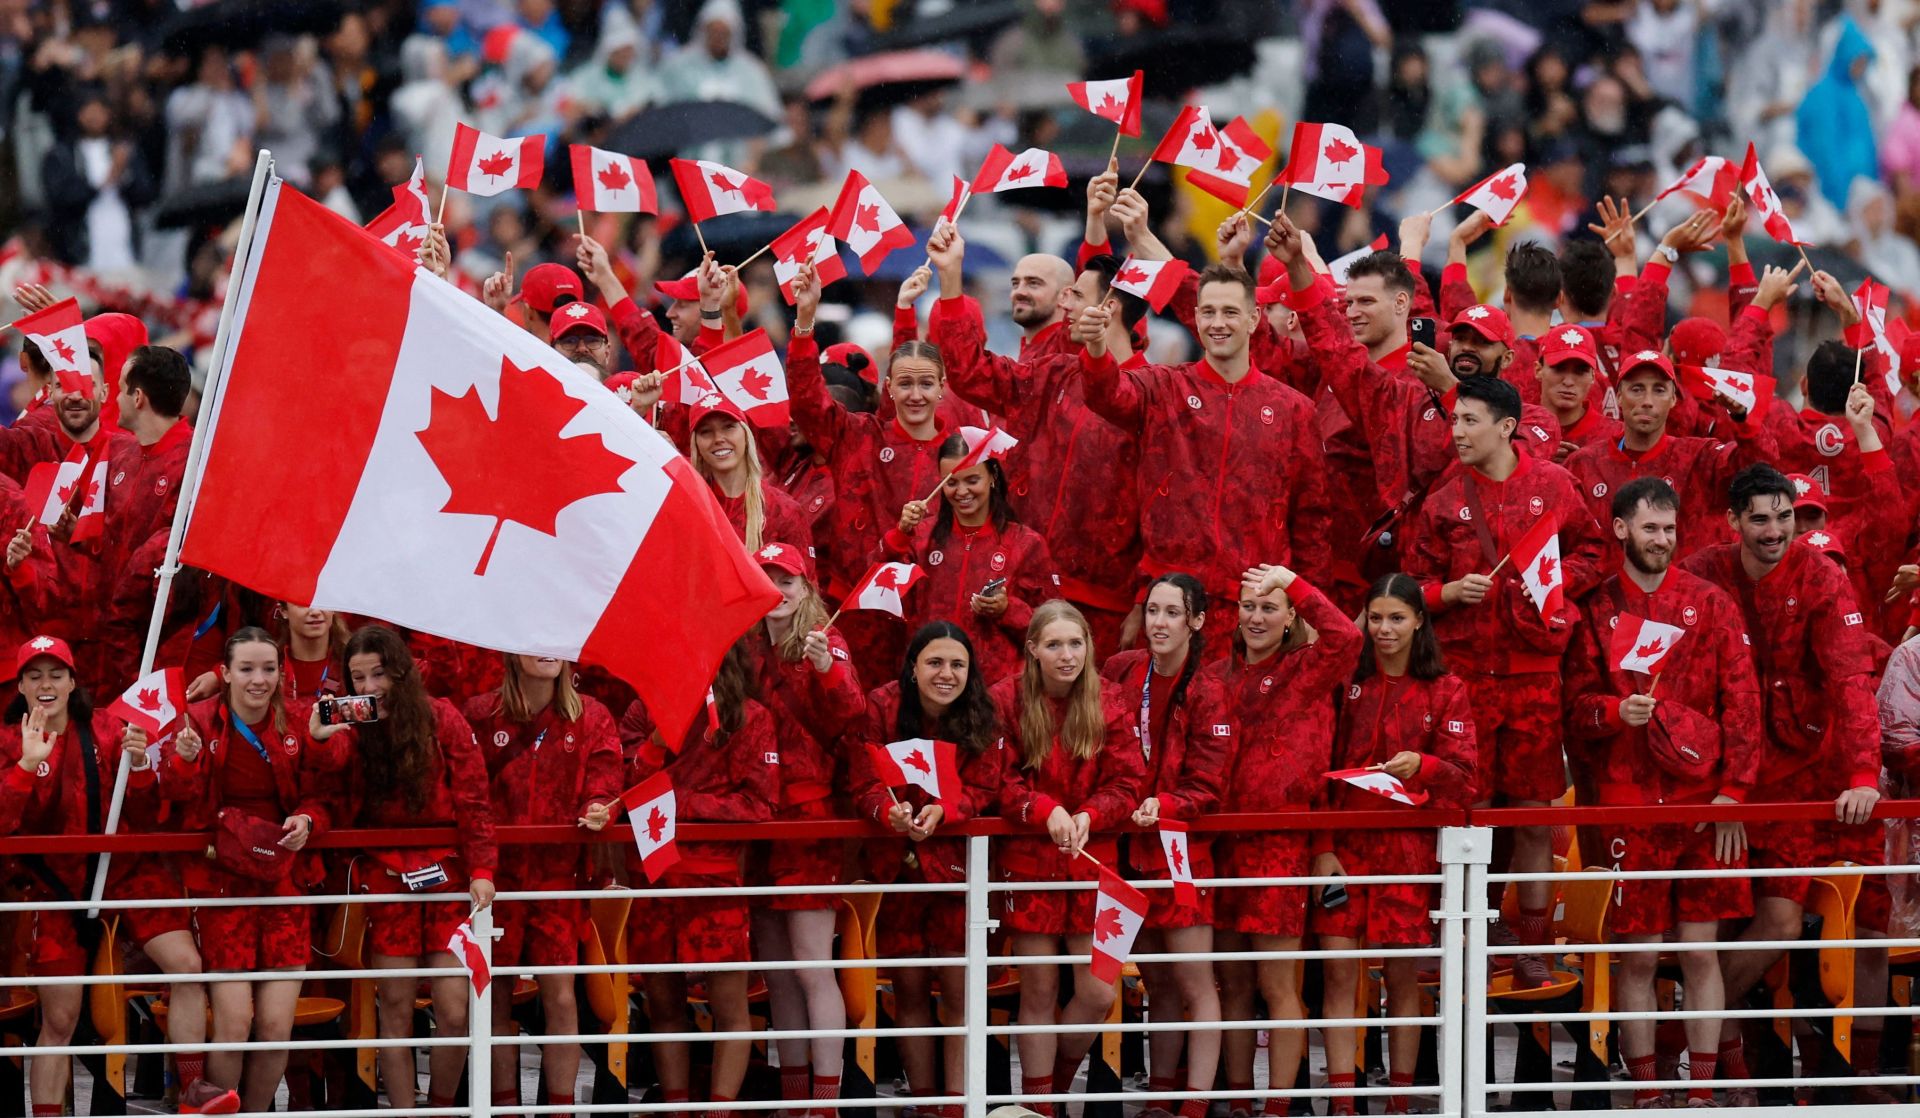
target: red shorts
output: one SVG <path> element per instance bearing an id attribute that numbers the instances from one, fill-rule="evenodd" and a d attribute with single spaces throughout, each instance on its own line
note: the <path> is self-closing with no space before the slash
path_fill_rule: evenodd
<path id="1" fill-rule="evenodd" d="M 1309 921 L 1312 930 L 1321 935 L 1349 938 L 1366 945 L 1389 947 L 1421 947 L 1433 943 L 1435 926 L 1430 914 L 1437 906 L 1438 886 L 1422 883 L 1389 882 L 1365 885 L 1348 884 L 1348 903 L 1331 910 L 1315 906 Z M 1363 873 L 1348 865 L 1348 873 Z"/>
<path id="2" fill-rule="evenodd" d="M 1197 888 L 1197 903 L 1185 906 L 1177 901 L 1175 889 L 1161 889 L 1141 890 L 1149 902 L 1149 910 L 1143 926 L 1148 929 L 1171 930 L 1212 925 L 1214 918 L 1214 898 L 1212 889 Z M 1169 873 L 1164 869 L 1148 871 L 1129 866 L 1127 876 L 1135 880 L 1156 881 L 1171 881 Z M 1210 872 L 1194 876 L 1213 876 Z"/>
<path id="3" fill-rule="evenodd" d="M 494 924 L 502 932 L 493 949 L 492 960 L 495 967 L 519 964 L 531 966 L 573 966 L 579 962 L 579 947 L 585 927 L 583 900 L 544 899 L 536 902 L 501 902 L 494 907 Z M 578 887 L 573 881 L 515 888 L 520 889 L 570 889 Z"/>
<path id="4" fill-rule="evenodd" d="M 1024 891 L 1007 893 L 1003 924 L 1010 932 L 1059 936 L 1090 934 L 1092 929 L 1096 891 L 1089 888 L 1081 890 Z M 1010 881 L 1032 880 L 1008 874 L 1004 879 Z"/>
<path id="5" fill-rule="evenodd" d="M 1301 937 L 1306 928 L 1307 885 L 1232 887 L 1222 889 L 1215 901 L 1216 926 L 1236 932 L 1287 938 Z M 1281 832 L 1233 838 L 1218 845 L 1215 852 L 1224 877 L 1264 877 L 1305 876 L 1309 867 L 1310 836 L 1305 832 Z"/>
<path id="6" fill-rule="evenodd" d="M 767 854 L 766 879 L 777 886 L 831 886 L 840 884 L 845 877 L 846 843 L 842 840 L 773 842 Z M 839 894 L 828 892 L 816 894 L 793 894 L 779 895 L 768 899 L 767 907 L 777 911 L 835 910 L 839 903 Z"/>
<path id="7" fill-rule="evenodd" d="M 466 920 L 470 911 L 470 904 L 465 899 L 455 902 L 402 902 L 368 905 L 368 944 L 372 953 L 397 958 L 420 957 L 435 953 L 447 953 L 449 940 L 460 924 Z"/>
<path id="8" fill-rule="evenodd" d="M 1748 878 L 1629 879 L 1617 883 L 1609 920 L 1611 931 L 1617 936 L 1651 936 L 1669 932 L 1678 923 L 1701 923 L 1750 916 L 1753 912 Z M 1715 833 L 1712 827 L 1696 833 L 1692 826 L 1626 826 L 1616 829 L 1610 840 L 1611 849 L 1618 852 L 1615 865 L 1623 871 L 1661 871 L 1730 868 L 1715 859 Z M 1744 867 L 1743 858 L 1731 868 Z"/>
<path id="9" fill-rule="evenodd" d="M 631 921 L 630 956 L 637 963 L 706 963 L 747 962 L 750 958 L 750 902 L 744 897 L 671 897 L 652 900 L 634 909 L 642 918 Z M 668 871 L 657 884 L 660 888 L 695 888 L 740 886 L 740 876 L 683 874 Z"/>
<path id="10" fill-rule="evenodd" d="M 67 910 L 36 912 L 30 952 L 31 973 L 42 977 L 66 977 L 87 974 L 93 964 L 83 947 L 80 928 L 83 912 Z M 145 909 L 102 910 L 109 917 L 116 911 L 127 940 L 142 945 L 162 934 L 192 928 L 192 910 L 182 907 Z M 107 896 L 116 900 L 180 899 L 186 896 L 175 876 L 162 866 L 144 865 L 112 883 Z"/>
<path id="11" fill-rule="evenodd" d="M 311 927 L 309 909 L 298 905 L 265 905 L 257 906 L 210 906 L 193 909 L 193 917 L 202 963 L 208 971 L 248 971 L 306 967 L 311 959 Z"/>
<path id="12" fill-rule="evenodd" d="M 957 894 L 904 893 L 885 897 L 878 910 L 876 948 L 883 958 L 956 958 L 964 955 L 967 929 L 964 897 Z"/>
<path id="13" fill-rule="evenodd" d="M 1863 865 L 1885 865 L 1885 826 L 1878 821 L 1856 826 L 1828 819 L 1748 823 L 1748 836 L 1752 865 L 1759 868 L 1823 868 L 1838 862 L 1852 862 Z M 1890 919 L 1891 904 L 1885 875 L 1860 875 L 1861 888 L 1854 912 L 1857 926 L 1884 932 Z M 1753 888 L 1757 896 L 1784 898 L 1804 907 L 1811 892 L 1811 876 L 1755 878 Z"/>
<path id="14" fill-rule="evenodd" d="M 1473 708 L 1478 750 L 1477 800 L 1486 800 L 1497 795 L 1512 800 L 1548 802 L 1563 794 L 1568 786 L 1561 720 L 1561 688 L 1558 674 L 1530 673 L 1506 676 L 1472 675 L 1465 676 Z"/>

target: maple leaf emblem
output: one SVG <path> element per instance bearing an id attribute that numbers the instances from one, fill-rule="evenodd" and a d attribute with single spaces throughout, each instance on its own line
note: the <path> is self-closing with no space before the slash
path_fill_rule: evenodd
<path id="1" fill-rule="evenodd" d="M 1101 102 L 1094 109 L 1095 114 L 1110 120 L 1119 121 L 1124 113 L 1124 104 L 1116 99 L 1111 92 L 1105 94 Z"/>
<path id="2" fill-rule="evenodd" d="M 1196 149 L 1202 151 L 1209 151 L 1214 147 L 1216 138 L 1216 131 L 1209 126 L 1203 125 L 1196 128 L 1190 139 L 1191 145 Z"/>
<path id="3" fill-rule="evenodd" d="M 877 588 L 896 590 L 900 587 L 899 577 L 895 567 L 888 565 L 880 568 L 875 574 L 872 585 Z"/>
<path id="4" fill-rule="evenodd" d="M 1820 531 L 1815 531 L 1806 537 L 1809 544 L 1818 548 L 1823 548 L 1827 546 L 1832 542 L 1830 537 L 1825 533 Z"/>
<path id="5" fill-rule="evenodd" d="M 1093 936 L 1096 942 L 1101 942 L 1121 936 L 1125 930 L 1118 906 L 1102 906 L 1096 915 L 1094 923 Z"/>
<path id="6" fill-rule="evenodd" d="M 1561 335 L 1561 340 L 1565 345 L 1572 346 L 1577 346 L 1581 345 L 1583 340 L 1580 334 L 1576 331 L 1568 330 Z"/>
<path id="7" fill-rule="evenodd" d="M 853 224 L 855 228 L 873 233 L 879 232 L 879 207 L 874 204 L 857 206 Z"/>
<path id="8" fill-rule="evenodd" d="M 1542 555 L 1536 573 L 1537 582 L 1543 586 L 1551 586 L 1555 584 L 1557 573 L 1557 564 L 1551 556 Z"/>
<path id="9" fill-rule="evenodd" d="M 1490 313 L 1489 309 L 1483 305 L 1477 305 L 1468 309 L 1466 313 L 1467 317 L 1476 321 L 1486 319 Z"/>
<path id="10" fill-rule="evenodd" d="M 35 638 L 30 642 L 30 646 L 38 651 L 45 651 L 51 649 L 55 643 L 53 639 L 43 635 Z"/>
<path id="11" fill-rule="evenodd" d="M 1504 175 L 1491 181 L 1488 185 L 1488 192 L 1505 201 L 1511 201 L 1517 196 L 1516 185 L 1512 175 Z"/>
<path id="12" fill-rule="evenodd" d="M 767 373 L 755 366 L 750 366 L 742 372 L 740 382 L 741 390 L 756 399 L 764 401 L 768 399 L 768 391 L 771 381 Z"/>
<path id="13" fill-rule="evenodd" d="M 1645 660 L 1655 658 L 1663 654 L 1667 649 L 1663 640 L 1656 637 L 1648 643 L 1637 648 L 1633 652 L 1634 658 Z"/>
<path id="14" fill-rule="evenodd" d="M 905 763 L 924 774 L 932 772 L 931 768 L 922 750 L 917 748 L 905 758 Z"/>
<path id="15" fill-rule="evenodd" d="M 63 338 L 53 338 L 52 346 L 63 362 L 70 364 L 74 363 L 75 351 Z"/>
<path id="16" fill-rule="evenodd" d="M 575 302 L 567 305 L 564 312 L 568 317 L 577 320 L 586 317 L 589 312 L 586 304 Z"/>
<path id="17" fill-rule="evenodd" d="M 1011 182 L 1029 177 L 1035 172 L 1032 164 L 1021 164 L 1007 171 L 1003 180 Z"/>
<path id="18" fill-rule="evenodd" d="M 731 180 L 726 176 L 718 172 L 711 172 L 709 177 L 714 186 L 722 193 L 741 193 L 744 184 Z"/>
<path id="19" fill-rule="evenodd" d="M 1130 264 L 1115 275 L 1114 282 L 1121 284 L 1138 284 L 1147 282 L 1149 278 L 1144 270 L 1135 265 Z"/>
<path id="20" fill-rule="evenodd" d="M 1223 172 L 1230 172 L 1234 170 L 1241 158 L 1239 151 L 1231 145 L 1222 144 L 1216 158 L 1216 167 Z"/>
<path id="21" fill-rule="evenodd" d="M 1796 496 L 1803 496 L 1811 490 L 1811 486 L 1810 482 L 1802 478 L 1794 478 L 1793 483 L 1796 492 Z"/>
<path id="22" fill-rule="evenodd" d="M 650 811 L 646 823 L 649 840 L 656 843 L 660 842 L 664 833 L 669 820 L 656 804 Z"/>
<path id="23" fill-rule="evenodd" d="M 415 227 L 409 226 L 396 231 L 394 238 L 391 243 L 397 250 L 409 255 L 415 254 L 424 244 L 424 236 L 414 236 L 411 231 Z"/>
<path id="24" fill-rule="evenodd" d="M 157 712 L 161 709 L 160 704 L 160 694 L 157 688 L 141 688 L 137 693 L 135 699 L 136 705 L 142 709 Z"/>
<path id="25" fill-rule="evenodd" d="M 602 169 L 597 173 L 597 177 L 602 186 L 609 191 L 620 191 L 625 189 L 632 181 L 631 177 L 617 162 Z"/>
<path id="26" fill-rule="evenodd" d="M 1184 845 L 1176 841 L 1170 846 L 1169 859 L 1173 871 L 1176 875 L 1185 872 Z"/>
<path id="27" fill-rule="evenodd" d="M 1351 160 L 1360 153 L 1358 149 L 1348 144 L 1342 139 L 1336 138 L 1323 148 L 1323 156 L 1327 162 L 1335 164 L 1344 163 Z"/>
<path id="28" fill-rule="evenodd" d="M 764 559 L 773 559 L 778 558 L 784 554 L 783 549 L 778 543 L 768 545 L 762 549 L 761 556 Z"/>
<path id="29" fill-rule="evenodd" d="M 514 167 L 515 159 L 505 151 L 500 151 L 479 161 L 476 166 L 479 171 L 488 177 L 501 177 Z"/>
<path id="30" fill-rule="evenodd" d="M 559 380 L 537 366 L 523 369 L 502 357 L 496 417 L 489 417 L 476 385 L 458 398 L 434 387 L 428 426 L 415 434 L 451 490 L 442 512 L 491 517 L 495 522 L 474 573 L 483 576 L 502 527 L 508 519 L 550 536 L 557 536 L 557 514 L 585 497 L 620 491 L 619 479 L 635 462 L 609 449 L 597 433 L 562 438 L 559 432 L 588 405 L 565 394 Z"/>

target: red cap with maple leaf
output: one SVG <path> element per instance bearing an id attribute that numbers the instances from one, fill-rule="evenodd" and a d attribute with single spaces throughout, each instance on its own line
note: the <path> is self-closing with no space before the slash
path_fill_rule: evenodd
<path id="1" fill-rule="evenodd" d="M 1619 380 L 1623 383 L 1630 374 L 1641 368 L 1654 368 L 1677 384 L 1678 380 L 1673 364 L 1664 354 L 1654 350 L 1642 350 L 1634 353 L 1623 360 L 1619 368 Z"/>
<path id="2" fill-rule="evenodd" d="M 1793 504 L 1795 509 L 1816 508 L 1824 513 L 1828 511 L 1826 494 L 1817 481 L 1808 475 L 1795 473 L 1788 476 L 1795 489 L 1795 498 Z"/>
<path id="3" fill-rule="evenodd" d="M 21 645 L 17 653 L 15 679 L 19 678 L 33 660 L 42 657 L 50 657 L 67 667 L 71 671 L 75 669 L 74 658 L 66 641 L 46 635 L 38 635 Z"/>
<path id="4" fill-rule="evenodd" d="M 768 542 L 754 555 L 755 561 L 765 568 L 773 568 L 797 576 L 811 579 L 813 575 L 808 548 L 790 543 L 778 542 Z"/>
<path id="5" fill-rule="evenodd" d="M 663 297 L 688 302 L 698 302 L 700 298 L 698 288 L 697 269 L 676 280 L 657 281 L 654 286 L 656 291 Z M 744 319 L 748 313 L 749 303 L 745 283 L 736 284 L 736 316 Z"/>
<path id="6" fill-rule="evenodd" d="M 1541 339 L 1541 361 L 1549 367 L 1570 361 L 1580 361 L 1596 372 L 1601 369 L 1597 348 L 1590 332 L 1584 328 L 1576 325 L 1555 326 Z"/>
<path id="7" fill-rule="evenodd" d="M 716 413 L 725 415 L 744 425 L 748 424 L 748 420 L 741 408 L 722 394 L 715 392 L 709 394 L 707 402 L 693 404 L 690 409 L 689 431 L 697 430 L 706 417 Z"/>
<path id="8" fill-rule="evenodd" d="M 1450 330 L 1465 328 L 1472 330 L 1486 340 L 1501 343 L 1513 349 L 1517 339 L 1509 318 L 1500 308 L 1485 304 L 1477 304 L 1460 311 L 1448 326 Z"/>
<path id="9" fill-rule="evenodd" d="M 604 313 L 597 307 L 586 302 L 574 301 L 561 306 L 551 317 L 551 337 L 556 341 L 572 333 L 588 332 L 603 338 L 608 336 L 607 322 Z"/>
<path id="10" fill-rule="evenodd" d="M 513 302 L 524 302 L 533 309 L 543 314 L 551 314 L 564 296 L 571 300 L 584 299 L 584 291 L 580 280 L 573 270 L 561 264 L 543 263 L 529 270 L 522 279 L 520 293 L 514 297 Z"/>

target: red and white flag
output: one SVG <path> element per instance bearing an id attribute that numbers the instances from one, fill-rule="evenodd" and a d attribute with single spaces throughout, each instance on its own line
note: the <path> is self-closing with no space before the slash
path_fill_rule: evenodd
<path id="1" fill-rule="evenodd" d="M 961 790 L 956 746 L 952 742 L 921 738 L 916 738 L 879 745 L 869 745 L 878 780 L 888 788 L 910 786 L 919 788 L 930 798 L 950 805 L 956 802 Z"/>
<path id="2" fill-rule="evenodd" d="M 184 673 L 180 668 L 167 668 L 154 671 L 140 678 L 109 706 L 108 713 L 144 730 L 150 740 L 157 738 L 177 721 L 186 707 Z"/>
<path id="3" fill-rule="evenodd" d="M 1747 412 L 1754 412 L 1773 398 L 1775 379 L 1762 375 L 1711 366 L 1675 365 L 1675 371 L 1682 388 L 1697 399 L 1704 401 L 1719 399 L 1732 403 Z"/>
<path id="4" fill-rule="evenodd" d="M 805 264 L 811 262 L 815 270 L 816 283 L 822 288 L 846 276 L 846 266 L 839 256 L 837 243 L 828 232 L 829 211 L 823 206 L 775 238 L 771 244 L 775 277 L 786 300 L 791 305 L 795 300 L 791 284 Z"/>
<path id="5" fill-rule="evenodd" d="M 1565 575 L 1562 568 L 1557 519 L 1543 515 L 1514 545 L 1510 553 L 1510 559 L 1519 575 L 1528 596 L 1543 614 L 1557 612 L 1564 600 Z"/>
<path id="6" fill-rule="evenodd" d="M 1370 768 L 1352 768 L 1327 772 L 1326 778 L 1341 780 L 1353 786 L 1373 793 L 1407 806 L 1419 806 L 1428 800 L 1429 792 L 1411 790 L 1399 779 L 1381 770 Z"/>
<path id="7" fill-rule="evenodd" d="M 1194 882 L 1190 854 L 1190 838 L 1188 825 L 1184 822 L 1162 818 L 1158 824 L 1158 833 L 1171 880 L 1174 884 L 1174 894 L 1177 904 L 1196 908 L 1200 898 Z"/>
<path id="8" fill-rule="evenodd" d="M 601 665 L 634 686 L 668 741 L 682 738 L 726 650 L 779 599 L 689 462 L 598 381 L 458 288 L 406 262 L 350 222 L 272 179 L 262 195 L 254 240 L 233 273 L 229 355 L 202 414 L 204 473 L 186 497 L 191 513 L 181 560 L 277 598 L 368 616 L 477 646 Z M 287 455 L 278 417 L 297 414 L 329 434 L 325 471 Z M 258 491 L 302 494 L 276 515 L 274 547 L 258 547 Z M 334 276 L 337 299 L 314 299 L 315 274 Z"/>
<path id="9" fill-rule="evenodd" d="M 983 162 L 980 170 L 971 183 L 971 191 L 977 193 L 992 193 L 1032 187 L 1066 187 L 1068 180 L 1058 155 L 1038 148 L 1029 148 L 1017 154 L 996 143 Z"/>
<path id="10" fill-rule="evenodd" d="M 1143 101 L 1143 71 L 1137 69 L 1130 78 L 1095 80 L 1067 83 L 1067 89 L 1074 102 L 1090 113 L 1115 123 L 1123 136 L 1136 137 L 1140 136 Z"/>
<path id="11" fill-rule="evenodd" d="M 52 369 L 63 391 L 70 393 L 88 392 L 92 389 L 91 360 L 81 312 L 76 298 L 69 297 L 45 309 L 23 317 L 12 324 L 38 351 Z"/>
<path id="12" fill-rule="evenodd" d="M 1388 248 L 1390 239 L 1384 233 L 1379 235 L 1371 242 L 1328 263 L 1330 277 L 1334 285 L 1344 287 L 1351 267 L 1363 257 Z"/>
<path id="13" fill-rule="evenodd" d="M 850 171 L 830 214 L 826 232 L 847 245 L 859 258 L 863 273 L 871 274 L 892 251 L 915 244 L 912 232 L 876 188 L 857 170 Z"/>
<path id="14" fill-rule="evenodd" d="M 670 160 L 669 166 L 690 220 L 696 223 L 718 216 L 755 210 L 771 212 L 777 209 L 772 188 L 766 183 L 719 163 L 702 160 L 676 159 Z"/>
<path id="15" fill-rule="evenodd" d="M 662 771 L 622 793 L 621 799 L 627 810 L 634 838 L 649 882 L 653 882 L 681 859 L 676 840 L 677 809 L 675 793 L 667 773 Z M 666 740 L 680 741 L 678 737 Z"/>
<path id="16" fill-rule="evenodd" d="M 1100 869 L 1092 932 L 1091 973 L 1099 982 L 1112 983 L 1119 979 L 1149 910 L 1149 903 L 1144 894 L 1102 865 Z"/>
<path id="17" fill-rule="evenodd" d="M 98 539 L 102 531 L 109 462 L 104 458 L 91 462 L 85 444 L 76 444 L 62 462 L 40 462 L 31 468 L 25 490 L 25 504 L 34 513 L 37 523 L 51 527 L 70 509 L 76 516 L 69 539 L 76 544 Z"/>
<path id="18" fill-rule="evenodd" d="M 968 453 L 954 466 L 954 472 L 970 468 L 990 459 L 1002 459 L 1019 445 L 1019 440 L 999 427 L 988 429 L 970 426 L 962 426 L 961 433 L 968 447 Z"/>
<path id="19" fill-rule="evenodd" d="M 399 251 L 411 263 L 428 236 L 433 219 L 425 185 L 423 160 L 417 156 L 414 170 L 407 181 L 392 188 L 393 203 L 365 226 L 369 233 Z"/>
<path id="20" fill-rule="evenodd" d="M 1188 183 L 1236 207 L 1245 205 L 1251 194 L 1251 180 L 1257 169 L 1273 155 L 1273 150 L 1244 119 L 1238 117 L 1217 131 L 1212 167 L 1191 169 L 1187 177 Z"/>
<path id="21" fill-rule="evenodd" d="M 1156 260 L 1141 260 L 1129 255 L 1116 272 L 1111 286 L 1144 299 L 1155 313 L 1159 313 L 1178 290 L 1185 279 L 1192 272 L 1190 266 L 1180 259 Z"/>
<path id="22" fill-rule="evenodd" d="M 582 144 L 569 145 L 576 196 L 581 209 L 595 212 L 658 213 L 657 194 L 653 176 L 644 160 Z"/>
<path id="23" fill-rule="evenodd" d="M 1485 178 L 1455 197 L 1453 204 L 1465 203 L 1487 213 L 1495 226 L 1503 225 L 1508 219 L 1527 189 L 1528 182 L 1525 163 L 1515 163 Z"/>
<path id="24" fill-rule="evenodd" d="M 1165 162 L 1195 170 L 1214 170 L 1216 155 L 1220 142 L 1220 132 L 1212 123 L 1209 111 L 1205 105 L 1185 105 L 1150 156 L 1150 161 Z"/>
<path id="25" fill-rule="evenodd" d="M 1755 145 L 1750 142 L 1739 174 L 1739 178 L 1755 214 L 1761 218 L 1763 226 L 1772 238 L 1783 244 L 1801 245 L 1785 212 L 1758 159 Z"/>
<path id="26" fill-rule="evenodd" d="M 763 327 L 712 348 L 701 358 L 701 366 L 717 390 L 736 406 L 757 426 L 784 428 L 789 418 L 789 400 L 785 370 Z"/>
<path id="27" fill-rule="evenodd" d="M 1684 628 L 1623 613 L 1617 616 L 1610 644 L 1610 654 L 1619 670 L 1647 674 L 1654 672 L 1686 632 Z"/>
<path id="28" fill-rule="evenodd" d="M 469 975 L 475 994 L 483 994 L 491 983 L 491 973 L 486 951 L 471 925 L 470 921 L 462 921 L 451 934 L 446 949 L 457 958 Z"/>
<path id="29" fill-rule="evenodd" d="M 1739 184 L 1739 169 L 1724 157 L 1704 156 L 1699 159 L 1674 182 L 1659 192 L 1656 201 L 1678 193 L 1698 206 L 1723 212 L 1731 201 Z"/>
<path id="30" fill-rule="evenodd" d="M 935 229 L 939 228 L 940 224 L 957 225 L 957 219 L 973 192 L 971 184 L 965 179 L 954 176 L 950 198 L 936 222 Z"/>
<path id="31" fill-rule="evenodd" d="M 510 189 L 530 189 L 539 186 L 544 168 L 545 134 L 501 139 L 460 122 L 457 128 L 446 182 L 449 187 L 485 197 L 495 196 Z"/>
<path id="32" fill-rule="evenodd" d="M 904 617 L 903 596 L 924 576 L 924 572 L 915 564 L 907 562 L 882 562 L 874 565 L 846 596 L 841 606 L 842 610 L 874 610 L 887 612 L 899 617 Z"/>
<path id="33" fill-rule="evenodd" d="M 1293 188 L 1356 208 L 1360 206 L 1367 186 L 1384 184 L 1389 181 L 1380 149 L 1363 143 L 1347 126 L 1334 123 L 1297 122 L 1292 137 L 1287 164 L 1278 179 Z"/>

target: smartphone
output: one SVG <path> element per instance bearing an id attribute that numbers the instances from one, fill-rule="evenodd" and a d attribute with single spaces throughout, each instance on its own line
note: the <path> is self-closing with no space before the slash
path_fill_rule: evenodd
<path id="1" fill-rule="evenodd" d="M 983 597 L 991 596 L 1005 586 L 1007 581 L 1004 577 L 993 579 L 986 583 L 978 594 Z"/>
<path id="2" fill-rule="evenodd" d="M 382 702 L 378 695 L 349 695 L 319 699 L 316 705 L 318 719 L 321 725 L 340 725 L 378 721 L 382 716 Z"/>
<path id="3" fill-rule="evenodd" d="M 1411 342 L 1437 349 L 1437 320 L 1430 317 L 1416 317 L 1409 320 L 1409 338 Z"/>
<path id="4" fill-rule="evenodd" d="M 1320 899 L 1320 904 L 1323 909 L 1332 910 L 1345 905 L 1350 898 L 1345 883 L 1335 882 L 1323 887 Z"/>

